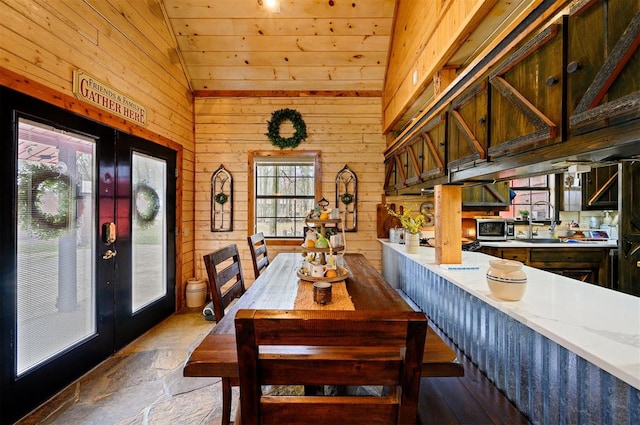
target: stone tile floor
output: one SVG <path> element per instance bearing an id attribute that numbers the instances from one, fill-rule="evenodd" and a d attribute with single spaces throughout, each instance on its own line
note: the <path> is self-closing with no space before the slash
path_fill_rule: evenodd
<path id="1" fill-rule="evenodd" d="M 212 425 L 221 423 L 221 386 L 219 378 L 186 378 L 182 376 L 182 369 L 190 353 L 213 326 L 214 322 L 204 321 L 200 309 L 186 309 L 173 315 L 108 359 L 36 410 L 18 422 L 18 424 L 117 425 L 151 424 L 156 425 L 193 424 Z M 233 393 L 234 409 L 239 395 Z"/>

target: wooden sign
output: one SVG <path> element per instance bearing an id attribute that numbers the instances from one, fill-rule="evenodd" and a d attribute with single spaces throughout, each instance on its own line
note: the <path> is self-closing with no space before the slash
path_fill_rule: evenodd
<path id="1" fill-rule="evenodd" d="M 94 77 L 81 70 L 75 70 L 73 73 L 73 92 L 77 98 L 92 104 L 102 109 L 127 120 L 143 126 L 147 126 L 147 113 L 146 108 L 125 95 L 113 89 Z"/>

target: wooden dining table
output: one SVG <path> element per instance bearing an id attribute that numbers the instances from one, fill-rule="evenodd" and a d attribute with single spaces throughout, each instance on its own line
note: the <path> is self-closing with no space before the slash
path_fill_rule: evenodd
<path id="1" fill-rule="evenodd" d="M 294 308 L 300 280 L 297 274 L 303 259 L 300 253 L 279 253 L 264 271 L 204 338 L 191 354 L 183 369 L 183 375 L 187 377 L 213 377 L 238 378 L 238 366 L 235 337 L 235 314 L 240 309 L 275 309 L 290 310 Z M 344 254 L 344 264 L 349 273 L 345 281 L 348 294 L 356 310 L 409 311 L 413 309 L 405 300 L 382 276 L 362 254 Z M 438 335 L 433 329 L 428 328 L 423 359 L 422 377 L 443 376 L 463 376 L 465 371 L 456 359 L 456 354 Z"/>

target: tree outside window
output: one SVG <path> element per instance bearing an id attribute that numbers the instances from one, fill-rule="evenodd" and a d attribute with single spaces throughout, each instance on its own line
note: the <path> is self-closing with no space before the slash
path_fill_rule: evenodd
<path id="1" fill-rule="evenodd" d="M 316 202 L 319 183 L 318 171 L 319 167 L 319 153 L 311 152 L 290 152 L 277 152 L 271 153 L 263 152 L 250 155 L 253 178 L 250 185 L 250 197 L 253 212 L 250 225 L 251 233 L 263 232 L 266 238 L 303 238 L 306 214 L 314 208 Z"/>

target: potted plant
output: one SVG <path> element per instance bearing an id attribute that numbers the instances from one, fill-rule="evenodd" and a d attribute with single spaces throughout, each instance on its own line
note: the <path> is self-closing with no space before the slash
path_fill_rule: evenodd
<path id="1" fill-rule="evenodd" d="M 402 212 L 398 213 L 387 207 L 387 213 L 399 219 L 402 226 L 405 230 L 405 245 L 408 253 L 417 253 L 419 245 L 419 233 L 428 221 L 423 214 L 414 214 L 410 208 L 403 206 Z"/>
<path id="2" fill-rule="evenodd" d="M 530 213 L 528 210 L 519 210 L 518 212 L 523 221 L 527 221 Z"/>

